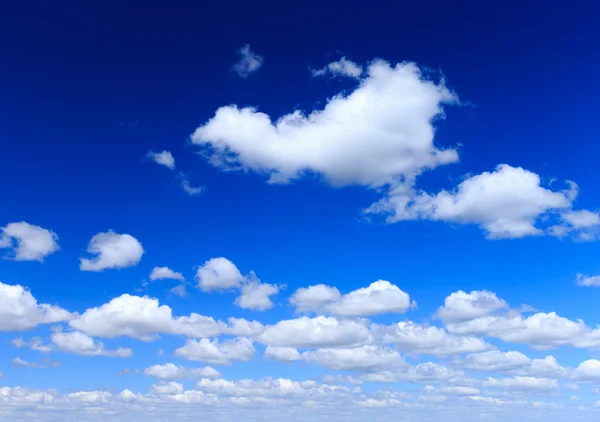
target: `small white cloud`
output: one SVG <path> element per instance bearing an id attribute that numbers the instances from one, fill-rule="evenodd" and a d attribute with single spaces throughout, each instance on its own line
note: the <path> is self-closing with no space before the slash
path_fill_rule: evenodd
<path id="1" fill-rule="evenodd" d="M 186 193 L 190 196 L 195 196 L 200 194 L 205 191 L 205 187 L 201 186 L 196 187 L 192 186 L 186 178 L 183 178 L 181 182 L 181 186 L 185 193 Z"/>
<path id="2" fill-rule="evenodd" d="M 130 348 L 119 348 L 115 350 L 106 350 L 101 342 L 94 341 L 94 339 L 80 332 L 74 332 L 62 333 L 55 333 L 51 335 L 51 340 L 61 351 L 78 355 L 93 356 L 102 356 L 126 358 L 130 357 L 134 354 Z"/>
<path id="3" fill-rule="evenodd" d="M 590 276 L 579 273 L 576 277 L 576 283 L 578 286 L 587 287 L 600 287 L 600 275 L 592 276 Z"/>
<path id="4" fill-rule="evenodd" d="M 91 239 L 87 249 L 88 253 L 94 256 L 93 258 L 80 258 L 80 269 L 83 271 L 101 271 L 107 269 L 118 269 L 137 265 L 142 257 L 144 250 L 140 242 L 135 238 L 128 234 L 119 234 L 112 231 L 97 234 Z"/>
<path id="5" fill-rule="evenodd" d="M 245 279 L 233 262 L 232 262 L 223 257 L 213 258 L 207 261 L 198 269 L 195 277 L 199 288 L 204 291 L 223 290 L 238 288 Z"/>
<path id="6" fill-rule="evenodd" d="M 484 291 L 473 291 L 469 293 L 462 291 L 455 292 L 446 297 L 443 306 L 438 309 L 437 316 L 446 323 L 453 323 L 470 320 L 489 315 L 499 310 L 506 309 L 508 306 L 504 300 L 498 298 L 495 293 L 483 290 Z"/>
<path id="7" fill-rule="evenodd" d="M 72 319 L 74 315 L 67 311 L 57 306 L 46 304 L 39 304 L 29 291 L 19 285 L 8 285 L 0 282 L 0 331 L 23 331 L 31 329 L 40 324 L 48 324 Z"/>
<path id="8" fill-rule="evenodd" d="M 155 162 L 160 165 L 162 165 L 172 170 L 175 168 L 175 160 L 173 156 L 170 152 L 165 150 L 161 152 L 155 153 L 157 152 L 149 152 L 147 156 Z"/>
<path id="9" fill-rule="evenodd" d="M 41 227 L 24 222 L 14 222 L 0 229 L 0 248 L 12 248 L 15 255 L 8 258 L 17 261 L 36 261 L 43 262 L 45 257 L 59 250 L 59 246 L 57 242 L 58 238 L 57 234 Z"/>
<path id="10" fill-rule="evenodd" d="M 263 57 L 257 54 L 251 50 L 249 45 L 247 44 L 235 52 L 239 57 L 239 61 L 232 66 L 232 70 L 241 78 L 247 78 L 250 74 L 254 73 L 260 69 L 264 61 Z"/>
<path id="11" fill-rule="evenodd" d="M 344 76 L 354 78 L 359 78 L 363 73 L 363 67 L 343 57 L 339 60 L 331 63 L 321 69 L 316 70 L 312 70 L 312 75 L 315 77 L 323 76 L 330 72 L 334 76 Z"/>
<path id="12" fill-rule="evenodd" d="M 167 267 L 154 267 L 149 277 L 152 281 L 156 280 L 167 279 L 172 279 L 182 281 L 184 280 L 182 273 L 177 272 Z"/>
<path id="13" fill-rule="evenodd" d="M 235 304 L 244 309 L 263 311 L 271 309 L 274 305 L 269 296 L 276 295 L 279 291 L 279 286 L 272 284 L 262 283 L 256 278 L 252 276 L 252 280 L 244 283 L 241 288 L 241 295 L 236 299 Z"/>
<path id="14" fill-rule="evenodd" d="M 256 351 L 252 342 L 248 339 L 244 337 L 239 337 L 221 343 L 216 339 L 212 341 L 208 339 L 196 340 L 188 339 L 185 345 L 175 351 L 175 356 L 190 360 L 203 362 L 218 365 L 226 365 L 235 362 L 246 362 L 253 358 Z"/>
<path id="15" fill-rule="evenodd" d="M 184 297 L 187 295 L 187 291 L 185 285 L 181 284 L 170 289 L 169 292 L 173 295 L 178 296 L 183 298 Z"/>

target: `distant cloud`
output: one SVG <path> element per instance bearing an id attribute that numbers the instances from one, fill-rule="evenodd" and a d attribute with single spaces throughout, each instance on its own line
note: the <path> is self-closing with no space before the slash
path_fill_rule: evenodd
<path id="1" fill-rule="evenodd" d="M 197 187 L 192 186 L 186 178 L 183 178 L 181 182 L 181 186 L 185 193 L 186 193 L 190 196 L 195 196 L 200 194 L 205 191 L 205 187 L 201 186 L 197 186 Z"/>
<path id="2" fill-rule="evenodd" d="M 585 275 L 580 273 L 581 274 L 577 274 L 576 279 L 576 283 L 578 286 L 587 287 L 600 287 L 600 275 L 592 276 Z"/>
<path id="3" fill-rule="evenodd" d="M 184 279 L 182 273 L 177 272 L 167 267 L 154 267 L 149 277 L 152 281 L 156 280 L 165 279 L 171 279 L 183 281 Z"/>
<path id="4" fill-rule="evenodd" d="M 175 160 L 171 152 L 165 150 L 160 152 L 148 152 L 147 157 L 151 159 L 156 163 L 164 166 L 172 170 L 175 168 Z"/>
<path id="5" fill-rule="evenodd" d="M 359 65 L 352 61 L 348 60 L 344 56 L 340 60 L 330 63 L 326 66 L 320 69 L 313 69 L 311 74 L 315 77 L 323 76 L 329 73 L 335 76 L 344 76 L 352 78 L 359 78 L 363 72 L 363 68 Z"/>
<path id="6" fill-rule="evenodd" d="M 52 342 L 62 351 L 79 355 L 92 356 L 101 356 L 127 358 L 132 356 L 134 352 L 129 348 L 119 348 L 115 350 L 105 350 L 103 343 L 95 341 L 93 338 L 83 333 L 74 331 L 75 332 L 61 333 L 55 333 L 51 335 Z"/>
<path id="7" fill-rule="evenodd" d="M 0 248 L 13 248 L 14 256 L 8 258 L 17 261 L 36 261 L 43 262 L 45 257 L 59 250 L 59 246 L 57 242 L 58 238 L 57 234 L 51 231 L 38 226 L 27 223 L 23 222 L 13 222 L 0 229 Z"/>
<path id="8" fill-rule="evenodd" d="M 250 50 L 250 46 L 247 44 L 236 51 L 239 57 L 239 61 L 232 66 L 232 70 L 241 78 L 247 78 L 250 74 L 254 73 L 260 69 L 264 61 L 263 57 Z"/>
<path id="9" fill-rule="evenodd" d="M 107 269 L 118 269 L 137 265 L 142 257 L 144 250 L 140 242 L 135 238 L 128 234 L 119 234 L 112 231 L 96 234 L 90 241 L 87 251 L 95 257 L 89 258 L 80 258 L 80 269 L 83 271 L 101 271 Z"/>

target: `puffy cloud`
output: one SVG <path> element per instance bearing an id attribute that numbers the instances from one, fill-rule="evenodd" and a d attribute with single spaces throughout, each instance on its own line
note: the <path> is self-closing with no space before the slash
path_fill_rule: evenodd
<path id="1" fill-rule="evenodd" d="M 474 291 L 467 293 L 460 291 L 455 292 L 445 298 L 444 306 L 440 307 L 437 314 L 440 319 L 446 323 L 453 323 L 470 320 L 489 315 L 497 311 L 508 307 L 505 301 L 497 297 L 495 293 L 483 290 L 485 291 Z"/>
<path id="2" fill-rule="evenodd" d="M 27 289 L 19 285 L 8 285 L 0 282 L 0 331 L 22 331 L 31 329 L 40 324 L 54 323 L 71 319 L 74 316 L 69 312 L 57 306 L 46 304 L 38 304 L 37 301 Z"/>
<path id="3" fill-rule="evenodd" d="M 202 368 L 186 368 L 182 366 L 178 366 L 172 363 L 167 363 L 162 365 L 158 364 L 147 368 L 143 371 L 146 375 L 165 380 L 172 379 L 182 379 L 186 378 L 190 379 L 199 378 L 218 378 L 221 374 L 215 369 L 209 366 Z"/>
<path id="4" fill-rule="evenodd" d="M 357 321 L 347 320 L 341 320 L 331 317 L 320 316 L 313 318 L 304 317 L 296 319 L 278 321 L 275 325 L 267 326 L 264 331 L 258 338 L 262 342 L 271 346 L 285 347 L 318 348 L 348 347 L 358 345 L 363 345 L 371 341 L 371 335 L 367 327 Z"/>
<path id="5" fill-rule="evenodd" d="M 171 152 L 165 150 L 160 152 L 149 152 L 147 156 L 155 162 L 160 165 L 162 165 L 172 170 L 175 168 L 175 160 Z"/>
<path id="6" fill-rule="evenodd" d="M 269 297 L 276 294 L 279 292 L 279 287 L 273 284 L 261 283 L 257 278 L 242 285 L 240 296 L 236 299 L 235 304 L 244 309 L 263 311 L 267 310 L 273 307 L 273 303 Z"/>
<path id="7" fill-rule="evenodd" d="M 104 233 L 99 233 L 92 237 L 88 246 L 87 250 L 93 257 L 89 259 L 87 258 L 80 258 L 80 269 L 83 271 L 101 271 L 107 269 L 117 269 L 134 266 L 141 260 L 144 250 L 140 242 L 135 238 L 128 234 L 118 234 L 113 231 L 109 231 Z"/>
<path id="8" fill-rule="evenodd" d="M 575 380 L 580 381 L 600 381 L 600 360 L 594 359 L 590 359 L 579 364 L 577 368 L 572 371 L 571 375 Z"/>
<path id="9" fill-rule="evenodd" d="M 302 354 L 302 360 L 313 363 L 335 370 L 345 370 L 364 371 L 382 369 L 392 370 L 399 367 L 407 366 L 398 352 L 392 349 L 369 345 L 347 349 L 318 349 L 315 351 L 307 351 Z"/>
<path id="10" fill-rule="evenodd" d="M 181 284 L 170 289 L 169 292 L 170 293 L 173 295 L 178 296 L 183 298 L 184 297 L 187 295 L 187 291 L 185 285 Z"/>
<path id="11" fill-rule="evenodd" d="M 188 339 L 183 347 L 179 348 L 175 351 L 175 356 L 191 360 L 205 362 L 210 364 L 221 365 L 230 364 L 234 362 L 244 362 L 252 359 L 256 351 L 252 342 L 248 339 L 244 337 L 237 337 L 237 338 L 220 343 L 218 339 L 211 341 L 205 338 L 199 340 Z"/>
<path id="12" fill-rule="evenodd" d="M 359 78 L 363 72 L 363 67 L 349 60 L 344 57 L 343 56 L 340 60 L 330 63 L 326 66 L 320 69 L 312 69 L 312 75 L 316 77 L 323 76 L 329 73 L 335 76 L 344 76 L 354 78 Z"/>
<path id="13" fill-rule="evenodd" d="M 111 338 L 121 336 L 127 336 L 147 341 L 155 339 L 157 334 L 175 334 L 198 338 L 216 336 L 227 328 L 226 324 L 217 321 L 212 318 L 193 313 L 189 316 L 173 317 L 171 308 L 166 305 L 160 305 L 157 299 L 135 296 L 124 294 L 99 307 L 89 308 L 80 316 L 69 323 L 72 328 L 92 336 Z"/>
<path id="14" fill-rule="evenodd" d="M 348 317 L 367 316 L 388 313 L 404 313 L 411 307 L 417 306 L 415 302 L 411 302 L 409 295 L 396 286 L 385 280 L 379 280 L 372 283 L 368 287 L 360 288 L 342 296 L 337 289 L 322 284 L 298 289 L 290 299 L 290 303 L 295 306 L 297 311 L 327 312 L 336 315 Z"/>
<path id="15" fill-rule="evenodd" d="M 52 342 L 62 351 L 75 354 L 89 356 L 103 356 L 127 358 L 133 356 L 133 351 L 129 348 L 119 348 L 115 350 L 105 350 L 103 343 L 94 341 L 94 339 L 82 333 L 74 331 L 75 332 L 59 333 L 52 333 L 51 338 Z"/>
<path id="16" fill-rule="evenodd" d="M 43 262 L 45 257 L 59 250 L 58 237 L 56 233 L 38 226 L 27 223 L 23 222 L 13 222 L 0 229 L 0 248 L 12 248 L 14 255 L 10 258 L 16 261 L 38 261 Z"/>
<path id="17" fill-rule="evenodd" d="M 264 61 L 263 57 L 257 54 L 251 50 L 249 45 L 247 44 L 242 47 L 235 52 L 239 56 L 239 60 L 232 66 L 232 70 L 241 78 L 247 78 L 251 74 L 257 72 L 261 67 Z"/>
<path id="18" fill-rule="evenodd" d="M 559 388 L 558 380 L 539 377 L 529 377 L 517 376 L 513 378 L 502 378 L 504 379 L 488 378 L 483 384 L 484 386 L 490 388 L 500 388 L 521 391 L 536 391 L 534 390 L 542 391 L 555 390 Z"/>
<path id="19" fill-rule="evenodd" d="M 269 116 L 254 109 L 225 106 L 217 110 L 214 117 L 197 129 L 191 137 L 193 144 L 206 147 L 210 163 L 222 169 L 250 170 L 268 174 L 272 183 L 284 183 L 300 177 L 308 171 L 319 174 L 335 186 L 357 184 L 372 187 L 400 184 L 413 179 L 423 170 L 459 160 L 454 149 L 440 150 L 433 144 L 434 130 L 431 121 L 443 114 L 442 104 L 456 103 L 457 98 L 442 82 L 436 83 L 424 77 L 415 63 L 401 63 L 393 66 L 382 60 L 376 60 L 369 65 L 357 88 L 347 96 L 341 93 L 330 99 L 324 109 L 313 111 L 306 115 L 298 111 L 285 115 L 273 122 Z"/>
<path id="20" fill-rule="evenodd" d="M 159 384 L 155 384 L 150 387 L 150 392 L 154 394 L 161 395 L 169 395 L 180 394 L 184 392 L 184 389 L 182 384 L 174 382 L 167 382 Z"/>
<path id="21" fill-rule="evenodd" d="M 586 228 L 595 226 L 600 225 L 600 215 L 597 213 L 591 212 L 587 210 L 579 210 L 577 211 L 570 211 L 562 214 L 561 217 L 565 222 L 574 228 L 578 229 L 581 228 Z"/>
<path id="22" fill-rule="evenodd" d="M 171 279 L 183 281 L 185 279 L 181 273 L 173 271 L 173 270 L 167 267 L 154 267 L 149 277 L 152 281 L 156 280 L 167 279 Z"/>
<path id="23" fill-rule="evenodd" d="M 371 330 L 380 337 L 383 342 L 390 343 L 394 343 L 398 348 L 415 353 L 428 354 L 442 356 L 489 350 L 492 346 L 478 338 L 470 336 L 458 336 L 450 334 L 445 330 L 437 327 L 431 326 L 427 327 L 408 321 L 410 322 L 402 322 L 389 326 L 375 325 Z"/>
<path id="24" fill-rule="evenodd" d="M 460 361 L 460 364 L 463 368 L 475 371 L 492 372 L 505 372 L 528 376 L 560 376 L 565 373 L 565 369 L 560 366 L 554 357 L 548 356 L 543 359 L 531 359 L 522 353 L 514 351 L 504 352 L 495 350 L 485 352 L 470 354 Z"/>
<path id="25" fill-rule="evenodd" d="M 572 182 L 568 182 L 570 188 L 560 191 L 553 191 L 542 186 L 540 176 L 523 168 L 501 164 L 492 172 L 486 172 L 467 178 L 452 191 L 442 191 L 433 195 L 423 192 L 415 192 L 402 186 L 391 190 L 386 198 L 373 206 L 366 212 L 385 212 L 390 214 L 389 221 L 393 222 L 404 220 L 425 219 L 464 224 L 476 224 L 486 232 L 489 238 L 495 239 L 504 238 L 517 238 L 534 235 L 541 235 L 545 232 L 535 225 L 543 215 L 570 211 L 572 204 L 578 193 L 578 187 Z"/>
<path id="26" fill-rule="evenodd" d="M 576 277 L 576 283 L 578 286 L 589 287 L 593 286 L 594 287 L 600 287 L 600 275 L 594 276 L 590 276 L 579 273 Z"/>
<path id="27" fill-rule="evenodd" d="M 222 256 L 218 258 L 213 258 L 208 261 L 198 269 L 195 277 L 198 283 L 198 287 L 204 291 L 223 290 L 238 288 L 245 279 L 236 266 L 230 261 Z"/>
<path id="28" fill-rule="evenodd" d="M 282 363 L 290 363 L 301 359 L 301 355 L 296 348 L 285 347 L 267 346 L 263 354 L 263 358 L 267 360 L 276 361 Z"/>
<path id="29" fill-rule="evenodd" d="M 103 403 L 107 403 L 112 398 L 112 394 L 110 392 L 102 391 L 83 391 L 67 394 L 65 397 L 66 400 L 94 404 Z"/>
<path id="30" fill-rule="evenodd" d="M 396 371 L 390 370 L 385 370 L 374 372 L 365 373 L 357 377 L 357 381 L 364 382 L 389 383 L 394 383 L 402 381 L 415 382 L 424 382 L 428 383 L 435 382 L 453 381 L 455 380 L 464 383 L 464 373 L 432 362 L 420 363 L 414 366 L 407 366 Z"/>

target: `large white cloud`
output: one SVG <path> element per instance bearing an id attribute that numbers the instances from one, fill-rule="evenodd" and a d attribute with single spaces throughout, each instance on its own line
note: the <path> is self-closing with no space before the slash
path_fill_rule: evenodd
<path id="1" fill-rule="evenodd" d="M 188 339 L 183 347 L 179 348 L 175 351 L 175 356 L 190 360 L 203 362 L 218 365 L 230 364 L 234 362 L 244 362 L 252 359 L 256 351 L 252 341 L 244 337 L 238 337 L 234 339 L 221 342 L 217 339 L 211 341 L 205 338 L 198 340 Z"/>
<path id="2" fill-rule="evenodd" d="M 428 354 L 440 356 L 485 351 L 494 347 L 482 340 L 472 336 L 459 336 L 448 333 L 446 330 L 433 326 L 425 326 L 408 321 L 410 322 L 402 322 L 389 326 L 377 325 L 373 326 L 372 331 L 381 338 L 381 341 L 388 343 L 394 343 L 399 349 L 416 354 Z"/>
<path id="3" fill-rule="evenodd" d="M 402 63 L 392 66 L 383 60 L 376 60 L 369 65 L 357 88 L 347 95 L 339 94 L 330 99 L 324 109 L 311 111 L 307 116 L 298 110 L 274 120 L 253 108 L 222 107 L 216 111 L 215 116 L 196 130 L 191 138 L 194 144 L 209 147 L 211 164 L 224 169 L 245 169 L 268 174 L 271 182 L 284 183 L 301 176 L 307 171 L 318 173 L 334 185 L 358 184 L 373 187 L 402 183 L 406 178 L 411 180 L 425 169 L 456 161 L 459 157 L 454 149 L 440 150 L 434 144 L 434 129 L 431 122 L 435 118 L 443 115 L 442 105 L 456 102 L 458 98 L 441 82 L 437 83 L 425 77 L 414 63 Z"/>
<path id="4" fill-rule="evenodd" d="M 444 299 L 444 306 L 440 307 L 437 314 L 440 319 L 446 323 L 453 323 L 470 320 L 489 315 L 497 311 L 508 307 L 507 303 L 503 300 L 497 297 L 495 293 L 483 290 L 485 291 L 473 291 L 469 293 L 461 291 L 454 292 Z"/>
<path id="5" fill-rule="evenodd" d="M 140 242 L 135 238 L 128 234 L 118 234 L 113 231 L 109 231 L 104 233 L 99 233 L 92 237 L 86 251 L 94 257 L 90 258 L 80 258 L 80 269 L 83 271 L 101 271 L 105 269 L 118 269 L 137 265 L 142 257 L 144 250 Z"/>
<path id="6" fill-rule="evenodd" d="M 390 221 L 421 219 L 438 220 L 452 223 L 475 224 L 481 227 L 487 234 L 489 238 L 517 238 L 534 235 L 540 235 L 545 232 L 536 225 L 541 217 L 549 213 L 559 216 L 563 211 L 569 211 L 578 192 L 577 186 L 569 181 L 567 189 L 554 191 L 542 186 L 540 176 L 525 169 L 502 164 L 497 166 L 494 171 L 471 176 L 458 185 L 452 192 L 444 190 L 434 195 L 423 192 L 415 192 L 404 187 L 392 189 L 387 197 L 370 208 L 368 212 L 390 212 Z"/>
<path id="7" fill-rule="evenodd" d="M 372 339 L 369 329 L 359 322 L 350 320 L 342 320 L 331 317 L 319 316 L 314 318 L 303 317 L 295 319 L 280 321 L 273 325 L 265 327 L 264 332 L 257 338 L 262 342 L 271 346 L 286 347 L 317 348 L 348 347 L 370 343 Z"/>
<path id="8" fill-rule="evenodd" d="M 127 358 L 133 356 L 133 351 L 129 348 L 120 348 L 113 350 L 106 350 L 102 342 L 93 341 L 94 339 L 80 332 L 72 331 L 74 332 L 62 333 L 52 333 L 51 338 L 52 342 L 62 351 L 79 355 L 94 356 L 103 356 Z"/>
<path id="9" fill-rule="evenodd" d="M 59 250 L 58 237 L 56 233 L 38 226 L 23 222 L 13 222 L 0 229 L 0 248 L 12 248 L 14 253 L 11 258 L 17 261 L 43 261 L 45 257 Z"/>
<path id="10" fill-rule="evenodd" d="M 0 331 L 22 331 L 31 329 L 35 327 L 39 324 L 45 324 L 66 321 L 74 317 L 71 313 L 57 306 L 46 304 L 39 304 L 37 301 L 27 289 L 19 285 L 10 285 L 0 282 Z"/>
<path id="11" fill-rule="evenodd" d="M 323 285 L 316 285 L 298 289 L 290 298 L 290 303 L 295 306 L 297 311 L 311 311 L 317 313 L 330 313 L 335 315 L 347 317 L 370 316 L 387 313 L 404 313 L 410 308 L 416 306 L 416 302 L 411 302 L 409 295 L 403 291 L 397 286 L 385 280 L 379 280 L 372 283 L 367 287 L 360 288 L 342 296 L 336 288 Z"/>
<path id="12" fill-rule="evenodd" d="M 579 364 L 571 374 L 574 379 L 578 381 L 589 381 L 600 382 L 600 360 L 594 359 L 590 359 Z"/>

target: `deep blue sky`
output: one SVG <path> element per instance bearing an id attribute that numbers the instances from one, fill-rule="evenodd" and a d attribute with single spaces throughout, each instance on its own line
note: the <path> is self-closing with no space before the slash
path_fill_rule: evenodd
<path id="1" fill-rule="evenodd" d="M 5 2 L 0 13 L 0 181 L 0 225 L 23 220 L 58 232 L 61 251 L 41 263 L 0 260 L 0 282 L 27 285 L 41 303 L 58 303 L 66 309 L 82 312 L 124 293 L 134 294 L 154 266 L 168 266 L 193 279 L 193 268 L 216 256 L 228 257 L 244 274 L 253 269 L 264 282 L 287 284 L 286 292 L 278 301 L 285 307 L 261 319 L 266 324 L 291 315 L 284 298 L 300 287 L 320 283 L 334 285 L 344 293 L 381 278 L 397 284 L 419 300 L 416 322 L 428 319 L 451 291 L 489 289 L 516 306 L 524 304 L 596 326 L 598 291 L 574 287 L 575 273 L 600 274 L 599 244 L 544 237 L 488 241 L 476 226 L 412 220 L 388 225 L 377 219 L 371 223 L 360 220 L 360 210 L 379 198 L 379 193 L 360 187 L 331 188 L 323 182 L 302 179 L 286 186 L 266 185 L 264 177 L 251 173 L 219 171 L 206 163 L 188 137 L 223 105 L 255 106 L 275 118 L 294 109 L 309 110 L 323 106 L 328 97 L 353 86 L 347 81 L 311 78 L 309 68 L 319 68 L 343 56 L 362 64 L 379 57 L 392 63 L 412 61 L 442 73 L 465 105 L 446 109 L 446 119 L 437 123 L 436 144 L 447 147 L 459 145 L 460 162 L 423 174 L 419 185 L 426 190 L 451 189 L 464 175 L 493 170 L 501 162 L 539 173 L 543 179 L 575 180 L 581 189 L 576 208 L 599 209 L 598 160 L 600 149 L 597 132 L 600 62 L 598 51 L 598 6 L 591 2 L 395 2 L 372 4 L 362 1 L 281 3 L 233 2 L 115 2 Z M 92 235 L 109 229 L 133 235 L 143 243 L 146 252 L 139 266 L 109 273 L 80 273 L 78 263 Z M 182 300 L 166 294 L 173 284 L 151 285 L 148 292 L 171 306 L 178 316 L 197 311 L 220 318 L 231 316 L 230 297 L 194 295 Z M 246 43 L 265 59 L 261 70 L 242 80 L 230 71 L 237 49 Z M 143 159 L 148 151 L 169 150 L 177 158 L 177 173 Z M 179 170 L 193 184 L 207 187 L 201 195 L 189 197 L 179 188 Z M 236 316 L 257 317 L 238 308 Z"/>

